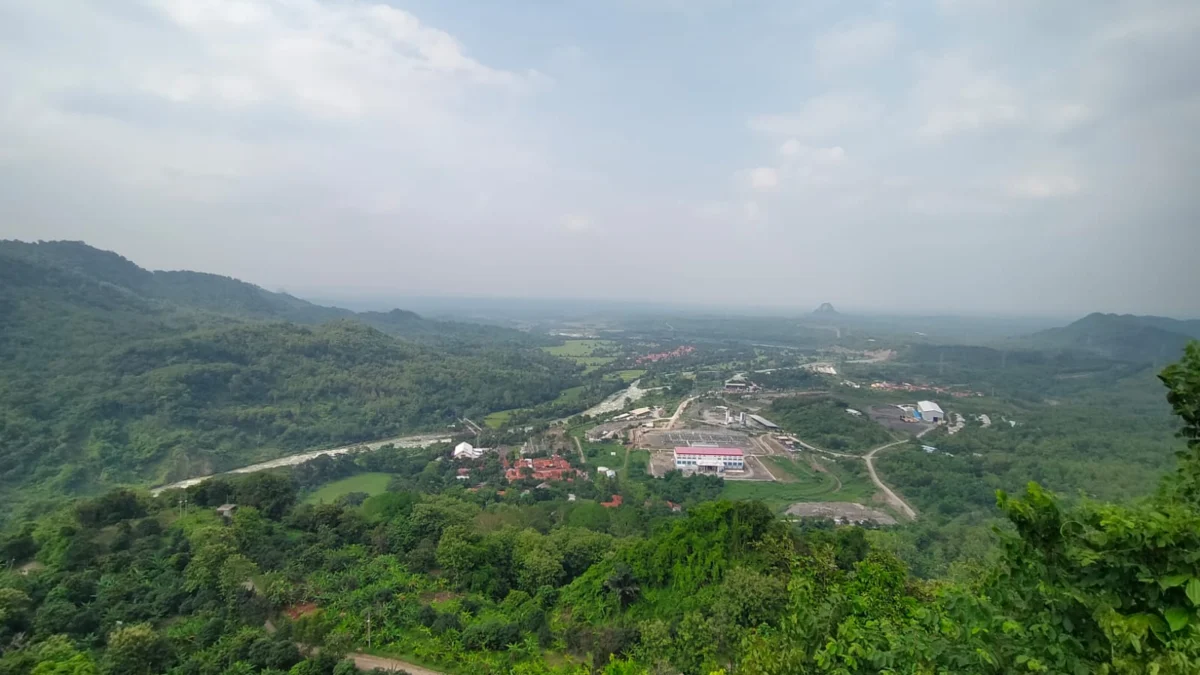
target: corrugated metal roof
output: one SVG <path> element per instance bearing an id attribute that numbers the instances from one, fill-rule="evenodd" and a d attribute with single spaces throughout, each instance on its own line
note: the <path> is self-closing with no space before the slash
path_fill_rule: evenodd
<path id="1" fill-rule="evenodd" d="M 931 401 L 919 401 L 917 405 L 918 408 L 922 413 L 927 412 L 934 412 L 943 413 L 942 409 L 935 403 Z"/>
<path id="2" fill-rule="evenodd" d="M 741 456 L 744 454 L 742 449 L 738 448 L 723 448 L 701 447 L 675 447 L 675 453 L 680 454 L 692 454 L 706 456 Z"/>
<path id="3" fill-rule="evenodd" d="M 778 428 L 778 425 L 757 414 L 750 414 L 747 416 L 756 422 L 766 427 L 771 428 Z"/>

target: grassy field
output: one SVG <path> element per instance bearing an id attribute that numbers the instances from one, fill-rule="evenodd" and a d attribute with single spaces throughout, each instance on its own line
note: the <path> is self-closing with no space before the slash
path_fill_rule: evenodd
<path id="1" fill-rule="evenodd" d="M 641 467 L 641 473 L 647 473 L 650 456 L 650 452 L 646 450 L 630 450 L 628 457 L 628 464 L 625 468 L 625 475 L 627 475 L 636 467 Z"/>
<path id="2" fill-rule="evenodd" d="M 556 398 L 554 403 L 574 403 L 578 401 L 582 395 L 585 389 L 583 386 L 578 386 L 562 390 Z"/>
<path id="3" fill-rule="evenodd" d="M 838 490 L 838 479 L 831 473 L 838 470 L 832 466 L 829 472 L 817 472 L 805 463 L 782 457 L 761 457 L 767 467 L 781 482 L 747 481 L 726 481 L 722 496 L 729 499 L 760 500 L 779 513 L 792 503 L 810 501 L 856 501 L 861 502 L 873 492 L 869 483 L 864 486 L 856 476 L 840 477 L 843 486 Z"/>
<path id="4" fill-rule="evenodd" d="M 629 383 L 642 377 L 647 371 L 643 369 L 631 369 L 629 370 L 622 370 L 612 374 L 621 379 L 624 383 Z"/>
<path id="5" fill-rule="evenodd" d="M 583 442 L 582 446 L 587 464 L 593 468 L 602 466 L 616 470 L 623 466 L 626 448 L 618 443 L 595 443 Z"/>
<path id="6" fill-rule="evenodd" d="M 616 343 L 607 340 L 587 339 L 581 339 L 577 340 L 568 340 L 562 345 L 543 347 L 543 349 L 553 355 L 562 357 L 571 358 L 589 357 L 598 349 L 612 346 Z"/>
<path id="7" fill-rule="evenodd" d="M 586 339 L 568 340 L 562 345 L 543 347 L 543 349 L 552 355 L 573 360 L 576 364 L 584 366 L 584 374 L 589 373 L 615 360 L 614 356 L 595 356 L 596 352 L 616 345 L 616 343 L 608 340 Z"/>
<path id="8" fill-rule="evenodd" d="M 512 414 L 521 409 L 511 409 L 492 413 L 484 417 L 483 424 L 488 427 L 494 429 L 499 429 L 505 426 L 508 422 Z"/>
<path id="9" fill-rule="evenodd" d="M 392 474 L 371 472 L 360 474 L 326 484 L 305 499 L 305 503 L 331 503 L 340 497 L 355 492 L 361 492 L 373 495 L 384 493 L 392 477 Z"/>

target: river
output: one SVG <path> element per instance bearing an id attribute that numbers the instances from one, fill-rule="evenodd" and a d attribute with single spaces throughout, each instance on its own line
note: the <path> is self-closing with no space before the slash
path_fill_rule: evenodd
<path id="1" fill-rule="evenodd" d="M 366 443 L 362 443 L 329 449 L 310 451 L 266 461 L 231 470 L 222 474 L 215 474 L 191 478 L 151 489 L 151 493 L 156 495 L 167 490 L 185 488 L 198 484 L 216 476 L 224 475 L 252 473 L 282 467 L 299 465 L 321 456 L 336 456 L 364 450 L 375 450 L 388 444 L 406 448 L 419 448 L 434 444 L 451 442 L 451 438 L 434 435 L 417 435 L 415 436 L 399 437 Z"/>

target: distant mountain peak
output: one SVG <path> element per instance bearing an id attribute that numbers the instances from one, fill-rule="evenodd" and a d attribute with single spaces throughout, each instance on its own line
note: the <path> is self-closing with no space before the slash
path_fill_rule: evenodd
<path id="1" fill-rule="evenodd" d="M 813 315 L 820 316 L 835 316 L 839 314 L 831 303 L 823 302 L 817 309 L 813 311 Z"/>
<path id="2" fill-rule="evenodd" d="M 1191 339 L 1200 339 L 1200 320 L 1185 321 L 1163 317 L 1125 314 L 1109 314 L 1094 312 L 1062 328 L 1054 328 L 1035 333 L 1032 337 L 1037 345 L 1047 348 L 1062 348 L 1087 350 L 1116 360 L 1158 364 L 1177 359 L 1185 346 Z"/>

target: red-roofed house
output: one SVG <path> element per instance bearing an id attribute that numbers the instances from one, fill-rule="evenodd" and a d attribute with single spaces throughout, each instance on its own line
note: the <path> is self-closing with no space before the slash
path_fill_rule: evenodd
<path id="1" fill-rule="evenodd" d="M 623 502 L 623 497 L 618 494 L 612 496 L 611 500 L 606 502 L 602 502 L 601 505 L 606 508 L 615 508 L 621 506 Z"/>
<path id="2" fill-rule="evenodd" d="M 506 459 L 504 463 L 506 478 L 511 481 L 518 480 L 522 478 L 532 478 L 540 481 L 561 480 L 571 480 L 578 472 L 561 456 L 556 455 L 549 458 L 524 458 L 511 465 Z"/>

